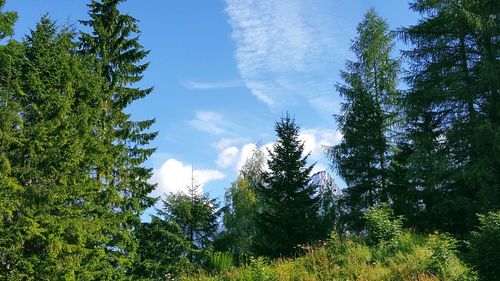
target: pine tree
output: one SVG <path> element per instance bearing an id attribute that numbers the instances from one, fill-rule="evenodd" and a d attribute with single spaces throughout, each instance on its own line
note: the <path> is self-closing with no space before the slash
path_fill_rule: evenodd
<path id="1" fill-rule="evenodd" d="M 411 64 L 410 72 L 406 79 L 411 88 L 404 96 L 404 103 L 408 126 L 406 143 L 411 151 L 406 163 L 409 175 L 408 185 L 418 194 L 413 204 L 419 206 L 420 228 L 425 230 L 440 229 L 459 234 L 465 233 L 477 223 L 475 213 L 499 208 L 500 197 L 500 180 L 499 176 L 500 164 L 495 153 L 499 151 L 498 138 L 500 132 L 498 108 L 499 104 L 499 66 L 497 57 L 498 45 L 498 17 L 492 16 L 498 14 L 499 5 L 492 1 L 461 1 L 444 0 L 440 1 L 414 1 L 410 7 L 425 16 L 415 25 L 401 30 L 402 37 L 415 47 L 405 53 Z"/>
<path id="2" fill-rule="evenodd" d="M 216 199 L 210 199 L 208 194 L 199 192 L 200 187 L 195 182 L 194 176 L 191 184 L 188 188 L 187 195 L 181 192 L 176 194 L 169 194 L 163 201 L 163 209 L 158 211 L 165 221 L 170 221 L 178 225 L 183 232 L 186 239 L 190 244 L 189 260 L 193 263 L 199 264 L 204 262 L 207 252 L 214 241 L 218 228 L 218 218 L 220 214 L 219 205 Z"/>
<path id="3" fill-rule="evenodd" d="M 134 277 L 138 279 L 144 278 L 148 280 L 161 280 L 178 277 L 180 273 L 186 273 L 192 266 L 189 260 L 190 253 L 192 252 L 190 240 L 188 241 L 179 225 L 171 220 L 162 218 L 157 216 L 153 216 L 151 222 L 144 222 L 136 232 L 139 242 L 137 253 L 138 255 L 138 261 L 135 266 L 134 271 Z"/>
<path id="4" fill-rule="evenodd" d="M 391 57 L 394 41 L 393 35 L 389 32 L 387 23 L 375 13 L 373 9 L 367 12 L 363 20 L 357 27 L 358 35 L 352 43 L 351 48 L 358 61 L 347 61 L 346 66 L 347 70 L 340 73 L 344 83 L 337 86 L 338 91 L 345 100 L 341 108 L 341 114 L 336 117 L 339 129 L 343 135 L 341 143 L 329 149 L 329 155 L 335 168 L 343 178 L 348 186 L 345 193 L 343 210 L 347 211 L 346 223 L 354 230 L 362 230 L 362 212 L 389 200 L 388 190 L 390 183 L 391 138 L 390 131 L 395 119 L 394 105 L 397 92 L 396 87 L 399 62 Z"/>
<path id="5" fill-rule="evenodd" d="M 108 263 L 99 244 L 106 239 L 101 227 L 106 223 L 106 217 L 100 217 L 96 211 L 100 206 L 95 204 L 95 189 L 89 178 L 87 162 L 92 146 L 92 122 L 90 117 L 94 115 L 89 100 L 99 91 L 99 80 L 91 68 L 92 64 L 77 54 L 74 33 L 67 29 L 59 30 L 54 22 L 45 16 L 25 40 L 22 49 L 12 48 L 9 60 L 12 67 L 6 64 L 7 73 L 2 73 L 2 79 L 7 79 L 17 107 L 15 114 L 20 120 L 13 128 L 19 136 L 7 152 L 11 169 L 10 173 L 17 187 L 11 197 L 16 195 L 15 208 L 2 228 L 2 251 L 7 278 L 33 280 L 109 279 L 111 274 L 107 271 L 115 266 Z"/>
<path id="6" fill-rule="evenodd" d="M 307 160 L 309 155 L 303 156 L 304 150 L 304 145 L 299 138 L 299 127 L 288 114 L 275 124 L 275 128 L 278 139 L 269 152 L 271 160 L 268 160 L 269 171 L 263 174 L 263 183 L 257 190 L 259 201 L 259 210 L 257 216 L 257 236 L 255 240 L 257 253 L 272 257 L 291 256 L 299 252 L 298 246 L 313 242 L 315 238 L 315 228 L 317 221 L 318 206 L 317 191 L 315 186 L 309 185 L 310 175 L 314 165 L 307 166 Z"/>
<path id="7" fill-rule="evenodd" d="M 132 121 L 129 114 L 125 113 L 126 107 L 136 100 L 145 97 L 151 92 L 152 88 L 143 89 L 134 87 L 134 84 L 140 81 L 149 64 L 142 62 L 149 52 L 143 49 L 139 42 L 139 30 L 136 19 L 129 15 L 121 13 L 118 7 L 123 0 L 107 0 L 99 1 L 93 0 L 88 6 L 90 19 L 80 22 L 91 29 L 91 34 L 81 33 L 81 53 L 94 57 L 99 72 L 103 80 L 99 98 L 96 107 L 100 110 L 96 115 L 94 157 L 90 173 L 99 185 L 102 213 L 109 217 L 108 234 L 110 238 L 105 245 L 106 251 L 118 268 L 128 268 L 132 266 L 137 243 L 134 237 L 133 229 L 140 226 L 140 214 L 156 200 L 147 196 L 154 188 L 154 184 L 148 183 L 152 170 L 141 165 L 155 150 L 145 146 L 158 134 L 149 130 L 155 120 Z"/>

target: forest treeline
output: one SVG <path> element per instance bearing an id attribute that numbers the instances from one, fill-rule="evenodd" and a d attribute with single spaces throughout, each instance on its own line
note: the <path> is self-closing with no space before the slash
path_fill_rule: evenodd
<path id="1" fill-rule="evenodd" d="M 415 25 L 393 29 L 372 9 L 366 13 L 350 46 L 355 59 L 346 62 L 337 90 L 343 100 L 340 111 L 334 120 L 343 137 L 339 144 L 325 149 L 325 155 L 347 186 L 340 195 L 310 179 L 313 167 L 299 137 L 300 126 L 288 112 L 275 123 L 276 140 L 270 150 L 257 149 L 244 165 L 221 202 L 200 191 L 194 178 L 186 193 L 169 194 L 161 198 L 149 197 L 155 186 L 149 182 L 152 171 L 143 164 L 155 150 L 148 144 L 158 134 L 150 129 L 155 120 L 134 121 L 125 110 L 133 101 L 146 97 L 153 89 L 136 87 L 147 67 L 147 51 L 140 44 L 140 31 L 135 18 L 120 11 L 119 4 L 125 0 L 92 0 L 88 5 L 88 19 L 79 21 L 79 25 L 59 26 L 46 14 L 22 40 L 12 40 L 17 13 L 3 10 L 5 0 L 0 0 L 0 280 L 325 280 L 498 280 L 500 273 L 500 111 L 499 25 L 500 4 L 493 0 L 416 0 L 408 7 L 422 16 Z M 150 222 L 140 221 L 144 210 L 160 205 Z M 393 48 L 398 40 L 405 44 L 406 50 L 398 52 Z"/>

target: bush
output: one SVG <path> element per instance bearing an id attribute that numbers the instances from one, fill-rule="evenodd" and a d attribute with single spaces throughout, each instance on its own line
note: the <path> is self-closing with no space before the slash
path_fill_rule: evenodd
<path id="1" fill-rule="evenodd" d="M 364 214 L 364 218 L 366 219 L 368 235 L 368 242 L 373 245 L 384 243 L 391 243 L 399 236 L 402 231 L 402 218 L 394 216 L 393 210 L 384 204 L 380 207 L 371 209 Z"/>
<path id="2" fill-rule="evenodd" d="M 441 280 L 477 280 L 476 275 L 458 258 L 456 249 L 457 245 L 457 241 L 450 236 L 442 234 L 434 234 L 429 236 L 427 244 L 426 243 L 427 248 L 431 250 L 432 254 L 430 257 L 430 263 L 428 266 L 429 271 L 437 276 Z"/>
<path id="3" fill-rule="evenodd" d="M 233 258 L 231 253 L 225 252 L 215 252 L 210 255 L 210 263 L 213 270 L 217 272 L 224 272 L 229 270 L 233 265 Z"/>
<path id="4" fill-rule="evenodd" d="M 479 215 L 479 219 L 480 225 L 476 231 L 471 232 L 469 247 L 470 252 L 468 258 L 470 263 L 475 266 L 478 270 L 482 280 L 498 280 L 500 277 L 500 211 L 494 211 L 496 212 L 491 212 L 486 215 Z"/>
<path id="5" fill-rule="evenodd" d="M 250 267 L 251 277 L 252 278 L 247 280 L 256 280 L 269 281 L 278 280 L 278 278 L 275 273 L 270 266 L 267 265 L 264 259 L 265 258 L 260 257 L 258 258 L 252 258 L 250 262 Z"/>
<path id="6" fill-rule="evenodd" d="M 328 280 L 405 281 L 477 281 L 477 276 L 458 257 L 455 249 L 456 241 L 449 236 L 441 234 L 435 234 L 424 236 L 401 230 L 396 223 L 392 230 L 387 232 L 378 232 L 384 235 L 374 235 L 370 237 L 378 237 L 380 243 L 371 245 L 366 242 L 366 237 L 353 236 L 349 237 L 342 236 L 335 232 L 332 233 L 328 241 L 319 247 L 305 246 L 306 255 L 294 259 L 280 259 L 268 264 L 263 258 L 252 258 L 249 266 L 233 267 L 228 271 L 215 275 L 202 274 L 188 277 L 181 280 L 225 280 L 253 281 L 304 280 Z M 375 213 L 377 227 L 371 229 L 380 230 L 381 224 L 393 223 L 386 214 Z"/>

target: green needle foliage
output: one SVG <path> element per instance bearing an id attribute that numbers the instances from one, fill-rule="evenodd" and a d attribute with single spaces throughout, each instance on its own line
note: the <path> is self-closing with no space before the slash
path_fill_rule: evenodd
<path id="1" fill-rule="evenodd" d="M 1 179 L 0 200 L 0 278 L 10 280 L 105 280 L 130 278 L 131 269 L 134 264 L 137 243 L 134 232 L 140 225 L 140 215 L 144 209 L 152 205 L 155 200 L 147 196 L 155 186 L 147 182 L 152 171 L 140 166 L 153 150 L 143 148 L 157 133 L 143 133 L 153 121 L 133 122 L 123 111 L 127 105 L 151 91 L 127 87 L 140 80 L 144 65 L 135 66 L 147 53 L 142 50 L 135 37 L 129 38 L 138 30 L 133 20 L 129 23 L 123 21 L 115 26 L 105 25 L 116 31 L 122 30 L 114 41 L 126 44 L 118 50 L 106 50 L 114 54 L 112 71 L 101 64 L 101 57 L 82 47 L 88 44 L 77 40 L 73 29 L 59 27 L 45 15 L 22 43 L 11 41 L 0 47 L 0 99 L 0 150 Z M 12 34 L 11 25 L 16 17 L 14 13 L 0 13 L 1 37 Z M 104 17 L 113 19 L 116 11 Z"/>
<path id="2" fill-rule="evenodd" d="M 162 280 L 177 276 L 183 271 L 186 272 L 192 270 L 192 265 L 189 260 L 190 254 L 193 251 L 191 243 L 187 238 L 179 225 L 170 219 L 164 219 L 153 215 L 151 223 L 143 223 L 136 233 L 139 242 L 139 246 L 137 252 L 139 261 L 136 263 L 134 271 L 135 278 L 142 280 L 140 278 L 156 280 Z"/>
<path id="3" fill-rule="evenodd" d="M 346 190 L 342 209 L 348 212 L 344 223 L 352 230 L 363 230 L 362 211 L 388 201 L 390 166 L 392 154 L 390 149 L 391 145 L 389 134 L 395 118 L 394 108 L 395 104 L 397 76 L 399 65 L 398 61 L 390 57 L 394 42 L 394 37 L 389 31 L 387 23 L 376 14 L 374 10 L 369 10 L 361 23 L 357 26 L 358 36 L 352 42 L 351 48 L 358 60 L 345 63 L 347 70 L 340 73 L 344 83 L 337 86 L 338 91 L 345 100 L 341 107 L 341 114 L 335 117 L 339 128 L 343 135 L 341 143 L 329 149 L 328 153 L 331 158 L 333 166 L 346 182 L 348 186 Z"/>
<path id="4" fill-rule="evenodd" d="M 141 214 L 157 200 L 148 196 L 156 186 L 149 181 L 152 171 L 144 163 L 155 150 L 148 145 L 158 134 L 150 130 L 155 120 L 136 121 L 126 112 L 131 104 L 151 93 L 152 89 L 137 87 L 149 65 L 145 60 L 149 52 L 139 43 L 140 30 L 136 18 L 119 11 L 124 0 L 89 0 L 89 19 L 80 21 L 86 32 L 58 25 L 46 15 L 21 41 L 12 40 L 17 13 L 2 11 L 6 0 L 0 0 L 0 280 L 155 280 L 191 278 L 198 280 L 479 280 L 497 280 L 499 275 L 500 205 L 500 80 L 499 54 L 500 6 L 495 0 L 414 0 L 409 8 L 423 16 L 416 24 L 400 29 L 398 34 L 410 48 L 402 53 L 407 62 L 405 91 L 397 91 L 400 61 L 392 57 L 395 38 L 387 23 L 371 9 L 357 27 L 358 36 L 350 44 L 356 59 L 347 62 L 337 89 L 344 100 L 336 120 L 343 137 L 341 142 L 327 151 L 333 167 L 348 185 L 340 198 L 309 183 L 312 169 L 299 136 L 300 128 L 288 114 L 275 123 L 277 139 L 269 153 L 268 160 L 259 148 L 242 168 L 237 179 L 226 192 L 225 206 L 220 210 L 217 200 L 199 192 L 194 180 L 187 194 L 169 194 L 152 222 L 141 222 Z M 478 273 L 479 277 L 459 259 L 458 248 Z M 333 233 L 328 241 L 318 241 L 334 226 L 344 233 Z"/>
<path id="5" fill-rule="evenodd" d="M 469 1 L 444 0 L 440 1 L 415 1 L 409 7 L 424 16 L 417 24 L 401 30 L 402 38 L 414 47 L 404 53 L 411 63 L 406 79 L 410 88 L 403 97 L 407 128 L 403 146 L 407 152 L 401 165 L 406 168 L 406 185 L 413 195 L 407 204 L 417 215 L 412 221 L 421 230 L 440 229 L 462 235 L 471 229 L 477 222 L 475 214 L 500 208 L 500 163 L 499 159 L 500 107 L 498 45 L 499 20 L 498 15 L 499 7 L 497 1 Z"/>
<path id="6" fill-rule="evenodd" d="M 91 34 L 81 33 L 81 54 L 92 57 L 98 66 L 96 70 L 102 79 L 99 99 L 97 104 L 96 125 L 93 129 L 95 133 L 95 154 L 90 172 L 98 183 L 101 195 L 99 203 L 108 219 L 107 234 L 110 239 L 104 246 L 116 268 L 125 269 L 133 265 L 134 254 L 137 244 L 132 230 L 140 225 L 140 214 L 156 200 L 147 196 L 154 189 L 154 185 L 148 182 L 152 170 L 141 165 L 155 150 L 145 147 L 158 133 L 148 131 L 155 120 L 132 121 L 129 114 L 125 113 L 124 109 L 134 101 L 144 97 L 151 92 L 153 88 L 141 89 L 133 86 L 140 81 L 149 64 L 142 62 L 149 52 L 143 49 L 138 40 L 139 31 L 136 19 L 129 15 L 120 13 L 119 8 L 120 0 L 103 1 L 92 1 L 89 5 L 89 20 L 80 21 L 92 30 Z"/>
<path id="7" fill-rule="evenodd" d="M 275 124 L 275 129 L 278 140 L 274 143 L 272 151 L 269 150 L 270 158 L 268 162 L 269 171 L 263 173 L 263 184 L 258 186 L 257 193 L 261 204 L 257 216 L 257 236 L 255 241 L 257 253 L 272 257 L 288 257 L 300 252 L 297 247 L 314 241 L 318 219 L 318 208 L 317 187 L 309 184 L 309 178 L 313 165 L 307 167 L 307 159 L 309 155 L 304 156 L 304 144 L 299 139 L 299 127 L 288 114 Z"/>
<path id="8" fill-rule="evenodd" d="M 500 241 L 500 211 L 494 211 L 496 212 L 491 212 L 485 215 L 479 215 L 479 221 L 480 223 L 476 230 L 472 231 L 469 247 L 468 260 L 479 272 L 483 280 L 496 280 L 500 275 L 500 269 L 498 265 L 500 264 L 500 244 L 497 242 Z"/>
<path id="9" fill-rule="evenodd" d="M 218 227 L 218 218 L 220 214 L 219 205 L 215 199 L 211 199 L 207 193 L 199 193 L 199 186 L 195 184 L 193 179 L 192 185 L 188 188 L 188 194 L 181 193 L 173 194 L 169 194 L 163 201 L 163 209 L 159 211 L 163 218 L 173 222 L 179 226 L 183 233 L 185 238 L 190 244 L 191 250 L 189 254 L 189 260 L 193 263 L 200 265 L 205 265 L 208 261 L 208 253 L 212 246 Z"/>
<path id="10" fill-rule="evenodd" d="M 2 138 L 9 148 L 6 153 L 9 170 L 7 183 L 8 189 L 2 189 L 2 200 L 16 198 L 8 205 L 1 228 L 2 236 L 0 244 L 2 248 L 2 277 L 14 280 L 77 280 L 108 279 L 113 275 L 108 271 L 114 267 L 108 263 L 102 243 L 108 239 L 102 228 L 107 219 L 95 211 L 101 206 L 95 204 L 97 187 L 90 178 L 88 161 L 91 157 L 93 113 L 89 100 L 98 94 L 100 81 L 86 59 L 77 55 L 73 32 L 67 29 L 59 30 L 53 22 L 45 15 L 36 28 L 26 38 L 22 45 L 12 42 L 6 46 L 2 57 L 6 62 L 2 78 L 8 80 L 6 93 L 10 94 L 11 100 L 3 108 L 15 113 L 15 118 L 6 124 L 7 119 L 2 120 L 2 126 L 9 126 L 10 138 Z"/>
<path id="11" fill-rule="evenodd" d="M 6 0 L 0 0 L 0 40 L 6 38 L 4 37 L 12 36 L 14 33 L 14 25 L 18 18 L 17 13 L 15 12 L 2 12 L 3 8 L 5 4 Z"/>

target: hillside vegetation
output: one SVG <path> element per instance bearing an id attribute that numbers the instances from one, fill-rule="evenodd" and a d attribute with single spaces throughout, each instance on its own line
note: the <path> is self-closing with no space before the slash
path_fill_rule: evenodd
<path id="1" fill-rule="evenodd" d="M 122 9 L 124 0 L 88 0 L 88 14 L 83 20 L 61 26 L 47 14 L 23 37 L 13 38 L 18 14 L 14 11 L 4 11 L 5 0 L 0 0 L 0 281 L 71 280 L 327 280 L 500 280 L 500 5 L 498 0 L 413 0 L 408 7 L 420 17 L 414 25 L 393 28 L 373 9 L 369 9 L 357 26 L 350 47 L 352 53 L 332 91 L 332 97 L 341 96 L 340 106 L 332 106 L 332 127 L 343 137 L 334 145 L 322 147 L 332 172 L 346 184 L 340 192 L 326 170 L 324 180 L 314 180 L 315 164 L 305 144 L 303 131 L 292 113 L 285 113 L 274 124 L 275 137 L 266 145 L 249 144 L 255 148 L 251 154 L 232 146 L 239 168 L 231 185 L 215 187 L 226 192 L 222 200 L 202 191 L 193 171 L 190 186 L 174 186 L 179 192 L 154 197 L 158 190 L 149 159 L 155 152 L 155 119 L 136 120 L 129 107 L 152 93 L 155 88 L 144 85 L 149 53 L 141 44 L 140 21 Z M 187 123 L 176 118 L 162 128 L 179 128 L 157 141 L 189 144 L 189 159 L 200 159 L 211 154 L 196 142 L 189 142 L 181 129 Z M 260 119 L 266 117 L 244 106 L 231 108 L 231 112 Z M 259 132 L 227 133 L 230 137 L 271 136 L 259 128 Z M 214 96 L 207 95 L 218 109 L 229 106 Z M 160 108 L 186 110 L 172 99 L 163 99 L 173 102 Z M 179 64 L 157 61 L 165 67 L 178 68 Z M 248 125 L 226 120 L 243 131 Z M 261 21 L 245 20 L 246 25 L 259 25 Z M 276 22 L 281 25 L 292 24 L 285 18 Z M 268 2 L 252 1 L 251 8 Z M 394 50 L 397 43 L 403 44 L 405 50 Z M 176 38 L 168 38 L 167 43 L 177 44 Z M 318 91 L 311 82 L 311 93 Z"/>
<path id="2" fill-rule="evenodd" d="M 180 280 L 190 281 L 199 280 L 211 280 L 215 281 L 224 280 L 312 280 L 412 280 L 416 281 L 435 280 L 478 280 L 477 274 L 457 257 L 457 241 L 448 235 L 440 234 L 420 235 L 407 231 L 402 231 L 400 221 L 396 220 L 390 220 L 390 210 L 386 208 L 372 210 L 366 215 L 371 226 L 367 237 L 354 236 L 346 237 L 334 232 L 330 236 L 323 244 L 315 246 L 301 246 L 306 255 L 293 259 L 280 259 L 270 262 L 262 258 L 251 258 L 245 266 L 233 267 L 230 263 L 214 260 L 211 271 L 200 272 L 183 276 Z"/>

